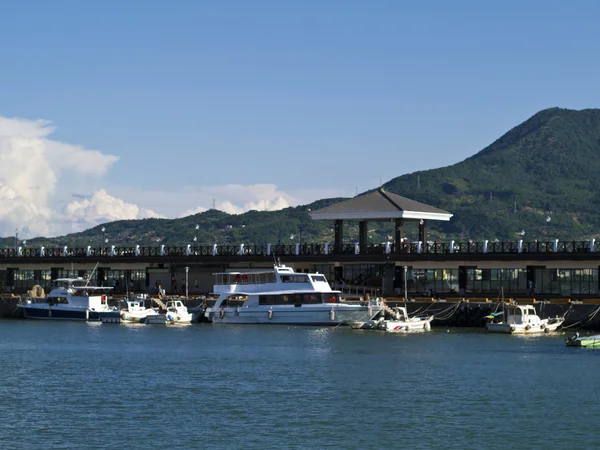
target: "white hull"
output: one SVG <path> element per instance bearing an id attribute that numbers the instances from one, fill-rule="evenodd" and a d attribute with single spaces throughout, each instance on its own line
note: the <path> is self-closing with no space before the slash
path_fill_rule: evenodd
<path id="1" fill-rule="evenodd" d="M 192 324 L 192 314 L 180 315 L 176 317 L 172 314 L 155 314 L 153 315 L 149 315 L 144 319 L 144 323 L 149 324 L 174 325 Z"/>
<path id="2" fill-rule="evenodd" d="M 406 320 L 386 320 L 379 323 L 382 323 L 386 332 L 400 333 L 415 332 L 423 332 L 431 330 L 431 322 L 433 319 L 433 317 L 429 317 L 425 318 L 417 318 Z"/>
<path id="3" fill-rule="evenodd" d="M 133 312 L 122 310 L 120 314 L 120 318 L 121 322 L 130 323 L 142 323 L 147 318 L 154 315 L 157 315 L 157 312 L 151 309 L 146 312 L 146 311 Z"/>
<path id="4" fill-rule="evenodd" d="M 292 305 L 286 306 L 260 307 L 220 308 L 206 312 L 207 317 L 214 323 L 233 324 L 275 324 L 298 325 L 338 325 L 346 322 L 367 321 L 380 312 L 382 308 L 377 306 L 372 307 L 351 305 L 335 304 L 336 305 L 308 306 L 296 307 Z"/>
<path id="5" fill-rule="evenodd" d="M 562 321 L 551 324 L 544 323 L 531 325 L 519 324 L 491 323 L 486 325 L 487 332 L 513 334 L 536 334 L 553 332 L 557 330 L 560 325 L 562 325 Z"/>

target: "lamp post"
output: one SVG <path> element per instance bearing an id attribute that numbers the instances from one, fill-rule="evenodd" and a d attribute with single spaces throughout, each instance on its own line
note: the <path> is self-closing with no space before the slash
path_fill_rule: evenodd
<path id="1" fill-rule="evenodd" d="M 404 298 L 406 302 L 407 300 L 407 274 L 408 266 L 405 265 L 403 268 L 404 270 Z"/>
<path id="2" fill-rule="evenodd" d="M 189 267 L 187 266 L 185 267 L 186 279 L 185 283 L 186 289 L 186 299 L 190 297 L 188 297 L 189 287 Z"/>
<path id="3" fill-rule="evenodd" d="M 551 217 L 549 216 L 547 216 L 546 221 L 547 227 L 546 225 L 547 231 L 547 235 L 548 241 L 550 240 L 549 227 L 550 227 Z"/>

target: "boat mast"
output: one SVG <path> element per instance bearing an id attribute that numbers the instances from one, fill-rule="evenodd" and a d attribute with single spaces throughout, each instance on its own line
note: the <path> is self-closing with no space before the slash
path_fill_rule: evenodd
<path id="1" fill-rule="evenodd" d="M 85 285 L 86 286 L 88 286 L 95 271 L 99 264 L 99 262 L 98 262 L 88 277 L 87 281 Z"/>

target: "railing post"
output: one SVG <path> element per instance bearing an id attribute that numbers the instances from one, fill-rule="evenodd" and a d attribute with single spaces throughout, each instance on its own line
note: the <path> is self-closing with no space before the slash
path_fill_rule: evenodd
<path id="1" fill-rule="evenodd" d="M 40 250 L 40 256 L 43 257 L 45 256 L 45 248 L 43 245 Z"/>
<path id="2" fill-rule="evenodd" d="M 389 241 L 387 241 L 385 245 L 385 253 L 388 254 L 390 253 L 391 249 L 391 245 Z"/>
<path id="3" fill-rule="evenodd" d="M 110 252 L 110 256 L 113 257 L 115 256 L 115 245 L 112 245 L 111 248 Z"/>
<path id="4" fill-rule="evenodd" d="M 523 247 L 523 240 L 521 239 L 519 240 L 518 241 L 518 253 L 522 253 Z"/>
<path id="5" fill-rule="evenodd" d="M 185 252 L 186 256 L 189 256 L 191 252 L 191 246 L 192 245 L 188 244 L 187 243 Z"/>
<path id="6" fill-rule="evenodd" d="M 558 252 L 558 243 L 559 243 L 558 239 L 555 239 L 553 243 L 553 250 L 555 253 Z"/>
<path id="7" fill-rule="evenodd" d="M 87 246 L 86 252 L 86 256 L 89 257 L 91 256 L 91 246 Z"/>
<path id="8" fill-rule="evenodd" d="M 160 256 L 164 256 L 165 252 L 164 250 L 165 246 L 166 245 L 161 245 L 160 248 Z"/>
<path id="9" fill-rule="evenodd" d="M 483 246 L 482 251 L 484 254 L 487 253 L 488 247 L 488 240 L 484 240 L 483 242 Z"/>
<path id="10" fill-rule="evenodd" d="M 63 257 L 66 257 L 67 255 L 67 246 L 64 246 L 63 249 Z"/>
<path id="11" fill-rule="evenodd" d="M 595 250 L 595 238 L 591 238 L 593 239 L 590 239 L 589 247 L 589 251 L 592 252 L 596 251 Z"/>
<path id="12" fill-rule="evenodd" d="M 244 254 L 244 245 L 242 242 L 239 247 L 239 254 L 240 256 Z"/>
<path id="13" fill-rule="evenodd" d="M 417 253 L 422 253 L 423 242 L 422 241 L 418 241 L 417 246 Z"/>
<path id="14" fill-rule="evenodd" d="M 329 243 L 327 243 L 329 242 L 325 243 L 325 255 L 328 255 L 329 253 Z"/>
<path id="15" fill-rule="evenodd" d="M 360 249 L 359 244 L 360 243 L 356 242 L 354 244 L 354 254 L 357 255 L 360 253 Z"/>
<path id="16" fill-rule="evenodd" d="M 217 244 L 213 244 L 212 255 L 215 256 L 216 256 L 217 252 Z"/>
<path id="17" fill-rule="evenodd" d="M 451 254 L 454 253 L 454 249 L 455 241 L 453 240 L 450 241 L 450 246 L 449 251 Z"/>
<path id="18" fill-rule="evenodd" d="M 267 244 L 267 256 L 270 256 L 271 254 L 271 244 L 269 244 L 271 243 Z"/>
<path id="19" fill-rule="evenodd" d="M 136 245 L 134 253 L 136 257 L 139 256 L 140 250 L 140 246 L 138 245 Z"/>

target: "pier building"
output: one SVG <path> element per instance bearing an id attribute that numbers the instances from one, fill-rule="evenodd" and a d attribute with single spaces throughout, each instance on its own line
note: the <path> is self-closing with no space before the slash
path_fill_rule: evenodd
<path id="1" fill-rule="evenodd" d="M 583 241 L 562 241 L 554 240 L 527 242 L 523 240 L 500 242 L 491 240 L 434 242 L 427 240 L 427 222 L 433 220 L 451 220 L 451 213 L 380 190 L 311 213 L 313 220 L 330 220 L 334 222 L 335 242 L 250 245 L 187 245 L 174 247 L 158 246 L 148 247 L 140 245 L 74 248 L 64 246 L 52 248 L 35 247 L 0 248 L 0 292 L 23 293 L 35 286 L 49 287 L 51 280 L 72 275 L 91 278 L 96 284 L 115 287 L 117 291 L 151 292 L 160 284 L 169 293 L 187 293 L 194 295 L 211 292 L 213 284 L 212 273 L 243 268 L 269 268 L 277 258 L 299 271 L 317 271 L 325 274 L 333 284 L 368 288 L 386 296 L 404 297 L 404 291 L 411 298 L 424 296 L 497 298 L 501 291 L 505 297 L 570 298 L 598 298 L 600 294 L 600 244 L 594 239 Z M 389 242 L 369 243 L 366 236 L 367 223 L 374 220 L 394 221 L 395 234 Z M 359 221 L 359 242 L 344 241 L 344 221 Z M 418 240 L 409 242 L 404 235 L 405 227 L 418 226 Z"/>

